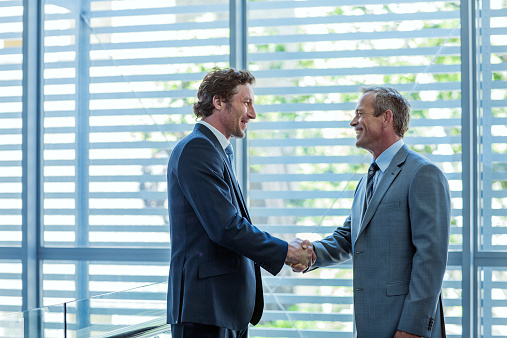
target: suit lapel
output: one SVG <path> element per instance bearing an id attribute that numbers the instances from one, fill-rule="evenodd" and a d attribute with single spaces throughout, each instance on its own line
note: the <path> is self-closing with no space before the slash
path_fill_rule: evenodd
<path id="1" fill-rule="evenodd" d="M 227 172 L 231 180 L 236 198 L 239 203 L 241 214 L 250 221 L 250 217 L 240 188 L 238 184 L 233 171 L 229 164 L 229 162 L 225 153 L 225 152 L 217 138 L 209 128 L 201 124 L 197 123 L 195 126 L 194 130 L 198 130 L 212 142 L 222 158 L 225 164 Z"/>
<path id="2" fill-rule="evenodd" d="M 378 183 L 378 187 L 376 188 L 369 205 L 365 212 L 364 217 L 362 221 L 358 236 L 362 233 L 367 226 L 374 215 L 378 207 L 384 196 L 402 169 L 401 166 L 405 161 L 408 155 L 409 151 L 405 144 L 398 152 L 394 157 L 384 174 L 381 181 Z"/>
<path id="3" fill-rule="evenodd" d="M 359 182 L 356 191 L 352 206 L 351 219 L 352 242 L 354 243 L 357 238 L 360 231 L 361 224 L 361 220 L 363 215 L 363 210 L 365 199 L 365 188 L 367 179 L 366 174 Z"/>

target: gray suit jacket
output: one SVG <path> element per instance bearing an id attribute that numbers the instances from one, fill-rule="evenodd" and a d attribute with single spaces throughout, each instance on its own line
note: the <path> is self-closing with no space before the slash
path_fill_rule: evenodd
<path id="1" fill-rule="evenodd" d="M 353 258 L 354 310 L 358 337 L 391 338 L 399 330 L 425 337 L 442 337 L 445 333 L 439 297 L 447 262 L 451 209 L 448 183 L 443 173 L 427 159 L 403 146 L 395 156 L 380 181 L 362 221 L 366 176 L 362 178 L 357 187 L 350 215 L 342 226 L 325 239 L 313 243 L 317 254 L 317 261 L 313 268 L 328 266 Z M 352 241 L 354 228 L 359 229 L 356 242 Z"/>

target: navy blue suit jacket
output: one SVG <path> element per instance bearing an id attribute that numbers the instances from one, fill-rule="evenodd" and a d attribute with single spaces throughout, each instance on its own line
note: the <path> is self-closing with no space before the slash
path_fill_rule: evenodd
<path id="1" fill-rule="evenodd" d="M 223 149 L 214 134 L 205 125 L 197 124 L 192 132 L 174 148 L 169 161 L 167 173 L 171 244 L 171 262 L 169 275 L 168 306 L 167 317 L 170 324 L 185 322 L 208 324 L 238 330 L 245 328 L 249 322 L 255 324 L 260 320 L 263 306 L 262 286 L 259 265 L 275 276 L 282 268 L 287 252 L 288 244 L 255 227 L 251 223 L 243 197 Z"/>

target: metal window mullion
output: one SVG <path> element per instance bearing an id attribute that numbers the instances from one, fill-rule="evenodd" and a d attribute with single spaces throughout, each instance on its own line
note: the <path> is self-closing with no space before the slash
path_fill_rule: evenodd
<path id="1" fill-rule="evenodd" d="M 482 0 L 481 21 L 481 49 L 480 54 L 482 59 L 481 68 L 482 95 L 480 104 L 481 112 L 480 118 L 481 124 L 482 150 L 481 148 L 482 178 L 482 192 L 483 196 L 482 203 L 482 220 L 481 225 L 483 242 L 481 250 L 494 251 L 493 238 L 494 234 L 493 229 L 492 189 L 493 179 L 493 157 L 492 148 L 494 141 L 492 137 L 493 120 L 492 113 L 492 106 L 493 102 L 491 94 L 492 94 L 493 74 L 491 63 L 491 33 L 490 21 L 491 17 L 490 0 Z"/>
<path id="2" fill-rule="evenodd" d="M 22 307 L 23 311 L 41 307 L 41 267 L 40 260 L 38 255 L 41 243 L 40 230 L 42 205 L 41 201 L 42 171 L 41 163 L 42 159 L 42 95 L 43 91 L 42 84 L 42 62 L 43 58 L 42 47 L 42 38 L 43 34 L 42 23 L 42 2 L 37 0 L 23 0 L 23 63 L 22 68 L 23 72 L 22 89 L 23 93 L 22 104 L 22 252 Z M 25 313 L 24 323 L 25 337 L 36 337 L 40 336 L 42 326 L 39 312 L 30 311 Z"/>
<path id="3" fill-rule="evenodd" d="M 479 285 L 479 272 L 475 262 L 478 246 L 479 185 L 478 158 L 478 117 L 479 113 L 478 84 L 478 67 L 476 26 L 477 20 L 477 11 L 479 4 L 475 1 L 461 1 L 460 11 L 461 17 L 461 54 L 462 62 L 461 66 L 462 108 L 462 153 L 463 227 L 462 292 L 462 337 L 480 337 L 479 318 Z"/>
<path id="4" fill-rule="evenodd" d="M 76 159 L 77 203 L 77 215 L 76 220 L 77 224 L 77 246 L 89 246 L 89 166 L 90 162 L 89 157 L 89 147 L 90 149 L 89 134 L 90 130 L 89 123 L 89 101 L 90 96 L 89 91 L 90 78 L 89 74 L 90 62 L 90 32 L 88 26 L 90 13 L 90 5 L 89 0 L 82 0 L 80 9 L 76 16 L 76 20 L 78 24 L 77 34 L 76 38 L 77 42 L 76 50 L 77 64 L 77 79 L 76 83 L 77 93 L 77 100 L 76 123 L 77 127 L 76 144 Z"/>
<path id="5" fill-rule="evenodd" d="M 247 0 L 230 0 L 230 10 L 229 14 L 230 18 L 230 60 L 229 58 L 230 67 L 237 69 L 247 69 L 247 51 L 248 45 L 247 38 L 248 34 L 247 15 Z M 236 172 L 238 181 L 240 184 L 245 199 L 248 205 L 249 198 L 248 195 L 248 170 L 249 166 L 248 159 L 248 129 L 243 139 L 233 139 L 231 142 L 235 148 L 236 160 Z"/>
<path id="6" fill-rule="evenodd" d="M 90 157 L 89 153 L 90 145 L 89 135 L 90 131 L 89 121 L 90 113 L 89 105 L 90 99 L 90 94 L 89 90 L 90 82 L 90 26 L 90 0 L 80 0 L 80 6 L 76 6 L 77 10 L 76 17 L 77 26 L 76 35 L 77 44 L 76 48 L 77 66 L 77 106 L 76 116 L 77 130 L 76 141 L 77 161 L 76 165 L 77 201 L 76 226 L 77 238 L 77 245 L 80 247 L 89 247 L 89 173 Z M 76 262 L 76 291 L 77 299 L 83 300 L 77 303 L 77 325 L 78 329 L 85 329 L 89 327 L 91 322 L 91 314 L 90 303 L 88 299 L 90 297 L 89 286 L 89 264 L 88 257 L 84 256 Z"/>

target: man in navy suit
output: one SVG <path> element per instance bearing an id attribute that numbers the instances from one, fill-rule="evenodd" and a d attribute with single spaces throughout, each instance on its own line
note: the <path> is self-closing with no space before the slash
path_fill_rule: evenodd
<path id="1" fill-rule="evenodd" d="M 350 215 L 336 231 L 325 239 L 312 243 L 317 259 L 313 268 L 329 266 L 353 258 L 354 309 L 357 337 L 362 338 L 445 337 L 445 330 L 441 297 L 442 282 L 446 268 L 450 226 L 451 206 L 448 182 L 441 170 L 432 162 L 408 148 L 403 141 L 403 137 L 409 126 L 410 106 L 406 99 L 395 89 L 383 86 L 363 87 L 363 94 L 356 108 L 355 115 L 350 124 L 356 130 L 356 145 L 369 151 L 374 159 L 367 174 L 360 181 L 356 189 Z M 297 265 L 293 265 L 294 270 L 298 270 Z"/>
<path id="2" fill-rule="evenodd" d="M 171 245 L 171 260 L 169 280 L 167 320 L 171 325 L 173 337 L 205 337 L 238 338 L 248 337 L 248 323 L 258 324 L 263 310 L 263 297 L 260 267 L 275 275 L 283 268 L 284 262 L 291 265 L 300 262 L 305 268 L 311 265 L 312 249 L 308 241 L 304 243 L 307 250 L 302 250 L 303 242 L 299 239 L 289 243 L 274 237 L 252 225 L 244 199 L 233 170 L 232 148 L 229 142 L 230 137 L 243 138 L 249 121 L 256 118 L 252 85 L 255 79 L 248 71 L 216 68 L 204 77 L 197 94 L 198 101 L 194 105 L 194 114 L 201 119 L 190 134 L 177 144 L 172 152 L 168 165 L 167 177 L 168 187 Z"/>

